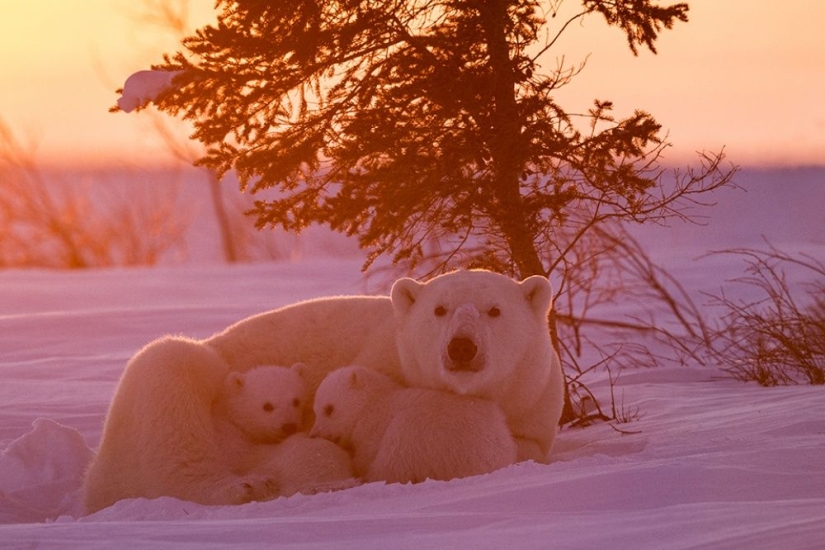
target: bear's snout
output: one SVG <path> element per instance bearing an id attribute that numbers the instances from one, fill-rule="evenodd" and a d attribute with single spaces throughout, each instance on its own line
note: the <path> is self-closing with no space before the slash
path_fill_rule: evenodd
<path id="1" fill-rule="evenodd" d="M 479 348 L 477 336 L 478 332 L 478 320 L 480 316 L 477 306 L 473 303 L 466 303 L 457 307 L 450 321 L 448 332 L 449 336 L 443 351 L 443 363 L 446 370 L 455 373 L 476 373 L 483 370 L 485 363 L 483 350 Z"/>
<path id="2" fill-rule="evenodd" d="M 471 339 L 463 337 L 456 337 L 451 340 L 448 345 L 448 355 L 453 362 L 464 363 L 470 362 L 474 359 L 477 353 L 477 346 Z"/>
<path id="3" fill-rule="evenodd" d="M 295 434 L 297 431 L 297 425 L 294 423 L 286 423 L 281 426 L 281 430 L 283 434 L 288 436 L 291 435 Z"/>
<path id="4" fill-rule="evenodd" d="M 452 338 L 448 344 L 447 349 L 447 355 L 450 360 L 447 369 L 453 371 L 468 371 L 475 372 L 481 370 L 483 363 L 474 361 L 478 354 L 478 348 L 476 344 L 471 338 L 461 336 Z"/>

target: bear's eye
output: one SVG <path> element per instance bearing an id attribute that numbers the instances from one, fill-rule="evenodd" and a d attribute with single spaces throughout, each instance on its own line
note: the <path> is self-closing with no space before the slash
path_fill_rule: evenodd
<path id="1" fill-rule="evenodd" d="M 262 407 L 265 412 L 271 412 L 275 409 L 274 408 L 273 404 L 269 402 L 265 402 Z"/>
<path id="2" fill-rule="evenodd" d="M 334 406 L 331 404 L 327 404 L 324 408 L 323 412 L 326 417 L 331 417 L 334 411 Z"/>
<path id="3" fill-rule="evenodd" d="M 494 306 L 489 309 L 487 313 L 489 317 L 494 318 L 498 318 L 501 314 L 501 310 L 497 307 Z"/>
<path id="4" fill-rule="evenodd" d="M 295 398 L 292 403 L 293 407 L 298 408 L 300 408 L 301 404 L 301 400 L 297 398 Z"/>
<path id="5" fill-rule="evenodd" d="M 434 313 L 436 316 L 441 317 L 445 316 L 447 312 L 446 308 L 440 305 L 435 308 Z"/>

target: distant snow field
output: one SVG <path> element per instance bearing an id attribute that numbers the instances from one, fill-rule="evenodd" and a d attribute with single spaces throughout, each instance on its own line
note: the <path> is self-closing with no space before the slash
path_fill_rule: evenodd
<path id="1" fill-rule="evenodd" d="M 283 548 L 645 548 L 816 549 L 825 545 L 825 392 L 821 386 L 765 388 L 728 379 L 717 368 L 697 366 L 623 370 L 615 389 L 625 406 L 641 413 L 620 432 L 605 424 L 560 431 L 550 465 L 521 463 L 484 476 L 412 485 L 374 483 L 332 493 L 284 498 L 239 506 L 203 506 L 170 498 L 125 500 L 90 516 L 83 516 L 79 501 L 82 472 L 99 444 L 103 420 L 125 362 L 145 343 L 169 332 L 203 338 L 250 314 L 312 297 L 387 291 L 379 283 L 360 274 L 361 257 L 319 253 L 297 259 L 235 266 L 199 262 L 148 269 L 121 269 L 62 272 L 39 270 L 0 270 L 0 548 L 278 547 Z M 751 173 L 740 182 L 749 192 L 725 191 L 716 210 L 710 209 L 707 227 L 684 226 L 646 230 L 639 238 L 702 303 L 701 291 L 713 291 L 742 272 L 734 257 L 696 258 L 704 252 L 738 246 L 761 247 L 763 235 L 777 245 L 825 259 L 825 170 Z M 607 391 L 607 375 L 595 379 L 594 390 Z"/>

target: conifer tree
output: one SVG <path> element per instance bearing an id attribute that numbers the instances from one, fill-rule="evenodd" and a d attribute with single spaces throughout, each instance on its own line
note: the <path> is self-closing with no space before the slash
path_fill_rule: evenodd
<path id="1" fill-rule="evenodd" d="M 514 0 L 218 0 L 218 20 L 183 41 L 184 50 L 166 58 L 155 70 L 182 71 L 174 88 L 155 100 L 161 110 L 194 122 L 194 137 L 209 148 L 201 163 L 221 174 L 235 169 L 244 190 L 279 189 L 277 197 L 256 201 L 257 225 L 297 230 L 318 222 L 357 237 L 372 259 L 384 253 L 412 266 L 426 259 L 439 269 L 473 265 L 489 267 L 520 277 L 549 273 L 564 260 L 565 253 L 595 225 L 614 218 L 643 222 L 677 214 L 684 200 L 724 184 L 730 175 L 720 170 L 721 155 L 704 155 L 701 168 L 666 178 L 658 159 L 667 145 L 655 118 L 642 110 L 620 119 L 612 114 L 612 102 L 598 99 L 586 115 L 575 117 L 555 101 L 554 92 L 571 81 L 580 68 L 560 66 L 548 71 L 541 64 L 555 52 L 556 38 L 574 20 L 595 15 L 621 30 L 634 54 L 641 47 L 654 51 L 659 32 L 687 19 L 687 3 L 659 6 L 654 0 L 583 0 L 581 11 L 561 25 L 555 17 L 560 1 Z M 441 243 L 436 254 L 427 243 Z"/>

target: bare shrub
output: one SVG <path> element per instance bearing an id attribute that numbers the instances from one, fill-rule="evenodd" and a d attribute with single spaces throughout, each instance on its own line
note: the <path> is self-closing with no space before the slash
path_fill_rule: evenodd
<path id="1" fill-rule="evenodd" d="M 628 411 L 616 400 L 614 384 L 624 368 L 651 367 L 668 363 L 680 365 L 705 363 L 712 332 L 700 309 L 676 278 L 652 260 L 642 245 L 627 231 L 627 225 L 616 220 L 596 227 L 586 236 L 576 236 L 576 245 L 569 248 L 560 265 L 563 278 L 556 297 L 554 312 L 557 323 L 560 354 L 564 367 L 568 394 L 563 417 L 576 426 L 600 420 L 622 423 L 638 417 L 640 411 Z M 607 371 L 609 378 L 609 395 L 598 396 L 589 388 L 591 375 Z M 608 404 L 602 406 L 599 398 Z"/>
<path id="2" fill-rule="evenodd" d="M 737 380 L 754 381 L 764 386 L 772 386 L 804 383 L 816 385 L 825 384 L 825 263 L 805 254 L 794 256 L 770 246 L 767 250 L 733 249 L 720 252 L 743 257 L 747 265 L 746 276 L 735 280 L 738 284 L 757 290 L 758 299 L 733 299 L 723 293 L 713 298 L 715 303 L 724 309 L 723 326 L 715 332 L 714 355 L 726 372 Z M 795 296 L 785 270 L 790 267 L 815 277 L 814 281 L 804 286 L 804 297 Z"/>
<path id="3" fill-rule="evenodd" d="M 157 186 L 129 186 L 117 183 L 103 184 L 82 180 L 68 181 L 62 178 L 47 179 L 14 138 L 10 130 L 0 120 L 0 267 L 27 267 L 78 268 L 156 264 L 163 254 L 174 247 L 183 248 L 183 237 L 189 222 L 183 217 L 177 203 L 177 186 L 166 186 L 160 192 Z"/>

